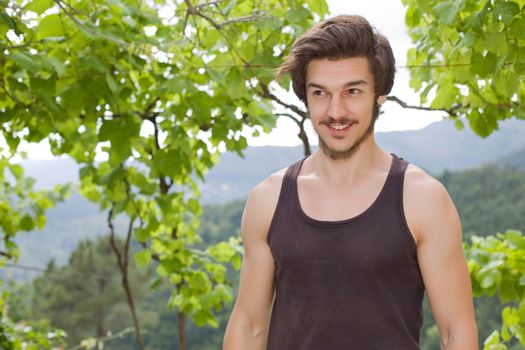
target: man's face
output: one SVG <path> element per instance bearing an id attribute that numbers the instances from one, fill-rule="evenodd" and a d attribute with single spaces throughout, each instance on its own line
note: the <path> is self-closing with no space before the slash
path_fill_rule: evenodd
<path id="1" fill-rule="evenodd" d="M 374 80 L 369 68 L 368 60 L 362 56 L 337 60 L 317 59 L 312 61 L 308 64 L 306 74 L 307 103 L 312 124 L 319 137 L 319 145 L 327 156 L 333 159 L 345 159 L 351 157 L 373 132 L 374 126 L 374 111 L 377 102 L 374 91 Z M 379 97 L 382 103 L 385 97 Z"/>

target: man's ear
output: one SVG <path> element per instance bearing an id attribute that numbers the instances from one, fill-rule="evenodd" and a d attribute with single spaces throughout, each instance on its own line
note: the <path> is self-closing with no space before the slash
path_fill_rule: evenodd
<path id="1" fill-rule="evenodd" d="M 377 99 L 377 103 L 380 107 L 386 100 L 387 98 L 387 95 L 381 95 L 383 96 L 379 96 Z"/>

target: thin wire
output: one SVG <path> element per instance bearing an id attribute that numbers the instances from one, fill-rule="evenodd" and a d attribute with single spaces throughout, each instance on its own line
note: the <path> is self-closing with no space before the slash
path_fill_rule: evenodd
<path id="1" fill-rule="evenodd" d="M 58 274 L 58 273 L 63 274 L 63 272 L 59 270 L 50 270 L 39 267 L 23 265 L 16 265 L 7 263 L 4 268 L 8 268 L 28 271 L 39 272 L 45 272 L 49 273 Z M 82 273 L 75 273 L 71 275 L 80 278 L 86 278 L 86 277 L 104 281 L 120 280 L 120 276 L 116 277 L 107 277 L 98 275 Z"/>

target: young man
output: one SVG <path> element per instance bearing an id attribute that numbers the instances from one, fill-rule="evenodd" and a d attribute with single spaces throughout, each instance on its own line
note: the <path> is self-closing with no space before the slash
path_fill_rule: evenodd
<path id="1" fill-rule="evenodd" d="M 460 222 L 455 208 L 444 187 L 422 170 L 393 155 L 385 153 L 375 142 L 373 132 L 379 109 L 393 85 L 395 61 L 388 41 L 374 30 L 364 18 L 357 16 L 339 16 L 319 23 L 298 40 L 280 70 L 280 74 L 290 74 L 295 92 L 308 108 L 311 121 L 319 137 L 319 148 L 314 154 L 271 176 L 253 189 L 248 197 L 241 226 L 245 250 L 238 297 L 227 328 L 224 341 L 224 350 L 373 350 L 419 350 L 419 334 L 422 323 L 422 298 L 426 290 L 441 336 L 441 348 L 449 350 L 477 350 L 478 346 L 469 275 L 462 249 Z"/>

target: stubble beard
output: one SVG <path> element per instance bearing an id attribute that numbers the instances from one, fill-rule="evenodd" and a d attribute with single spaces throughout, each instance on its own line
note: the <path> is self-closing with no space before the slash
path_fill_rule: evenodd
<path id="1" fill-rule="evenodd" d="M 352 157 L 359 149 L 362 144 L 373 134 L 374 130 L 375 122 L 379 115 L 379 107 L 375 106 L 374 105 L 372 113 L 373 115 L 368 126 L 366 130 L 348 149 L 340 151 L 333 149 L 321 138 L 320 134 L 316 131 L 318 135 L 319 141 L 319 147 L 322 149 L 323 153 L 333 160 L 339 160 L 348 159 Z M 330 119 L 325 121 L 321 122 L 321 124 L 328 124 L 334 121 Z M 342 123 L 344 123 L 348 120 L 342 120 Z"/>

